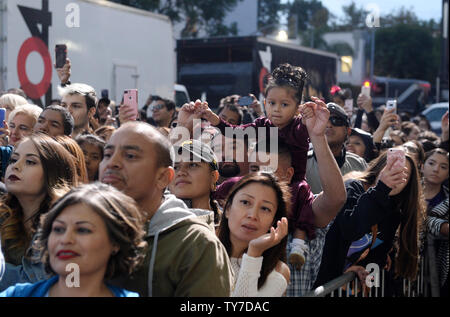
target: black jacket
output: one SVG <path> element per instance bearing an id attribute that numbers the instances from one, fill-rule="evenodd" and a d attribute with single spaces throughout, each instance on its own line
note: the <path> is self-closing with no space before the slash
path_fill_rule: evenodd
<path id="1" fill-rule="evenodd" d="M 373 225 L 378 224 L 378 236 L 384 243 L 370 252 L 368 257 L 363 261 L 369 263 L 373 262 L 383 266 L 386 259 L 386 255 L 392 247 L 395 234 L 401 219 L 401 214 L 396 209 L 394 200 L 388 196 L 391 189 L 382 182 L 380 180 L 375 187 L 372 187 L 365 191 L 362 182 L 357 180 L 349 180 L 345 182 L 347 194 L 347 200 L 345 205 L 336 217 L 327 234 L 323 252 L 322 259 L 319 271 L 314 287 L 318 287 L 343 274 L 347 253 L 352 242 L 362 238 L 366 233 L 370 233 Z M 358 265 L 366 265 L 362 263 Z"/>

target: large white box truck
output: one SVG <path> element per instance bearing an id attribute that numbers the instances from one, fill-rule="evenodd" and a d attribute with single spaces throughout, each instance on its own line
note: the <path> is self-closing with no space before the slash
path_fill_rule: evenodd
<path id="1" fill-rule="evenodd" d="M 57 89 L 59 79 L 54 68 L 56 44 L 66 44 L 68 48 L 68 56 L 72 65 L 71 82 L 82 82 L 95 87 L 98 96 L 103 89 L 108 89 L 110 98 L 119 102 L 125 89 L 135 88 L 139 89 L 140 107 L 151 94 L 173 99 L 176 76 L 176 62 L 175 41 L 171 22 L 167 16 L 156 14 L 107 1 L 91 0 L 0 0 L 0 90 L 6 90 L 10 88 L 22 88 L 34 103 L 44 107 L 53 99 L 59 98 Z"/>

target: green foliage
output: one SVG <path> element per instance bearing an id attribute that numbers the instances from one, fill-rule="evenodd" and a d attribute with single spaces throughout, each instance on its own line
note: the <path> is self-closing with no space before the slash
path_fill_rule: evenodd
<path id="1" fill-rule="evenodd" d="M 291 34 L 291 37 L 296 37 L 293 35 L 298 35 L 301 37 L 303 45 L 326 50 L 327 46 L 321 35 L 330 30 L 328 24 L 330 14 L 327 8 L 325 8 L 319 0 L 295 0 L 292 2 L 287 4 L 285 9 L 289 19 L 293 21 L 297 20 L 297 34 Z M 292 33 L 293 28 L 291 27 L 290 29 Z"/>
<path id="2" fill-rule="evenodd" d="M 434 82 L 439 66 L 439 41 L 433 37 L 429 29 L 419 24 L 397 24 L 390 27 L 377 29 L 375 40 L 376 53 L 375 51 L 375 75 L 403 78 L 411 78 L 422 79 Z"/>
<path id="3" fill-rule="evenodd" d="M 439 35 L 440 31 L 438 23 L 433 20 L 427 21 L 421 21 L 414 12 L 401 6 L 400 9 L 387 15 L 380 17 L 380 27 L 376 28 L 375 39 L 375 63 L 374 75 L 385 76 L 400 78 L 413 78 L 427 80 L 433 83 L 438 73 L 440 61 L 440 42 Z M 365 21 L 368 13 L 362 7 L 358 7 L 352 0 L 352 3 L 343 7 L 344 17 L 338 22 L 331 20 L 331 29 L 334 31 L 368 30 Z M 329 47 L 328 49 L 341 55 L 342 47 Z"/>
<path id="4" fill-rule="evenodd" d="M 208 36 L 218 36 L 233 35 L 237 34 L 237 25 L 235 24 L 228 26 L 224 25 L 223 21 L 226 14 L 232 10 L 241 0 L 151 0 L 109 0 L 111 1 L 162 14 L 167 15 L 173 23 L 177 23 L 184 22 L 184 27 L 181 33 L 182 37 L 197 37 L 200 30 L 204 30 Z"/>
<path id="5" fill-rule="evenodd" d="M 280 0 L 254 0 L 258 2 L 258 28 L 261 32 L 261 33 L 265 35 L 270 34 L 274 32 L 278 29 L 278 24 L 280 19 L 279 15 L 283 12 L 284 8 Z"/>

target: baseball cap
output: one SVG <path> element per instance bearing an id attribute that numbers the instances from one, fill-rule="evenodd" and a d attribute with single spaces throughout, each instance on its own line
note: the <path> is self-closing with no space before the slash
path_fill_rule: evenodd
<path id="1" fill-rule="evenodd" d="M 330 116 L 332 116 L 333 115 L 345 120 L 347 122 L 347 126 L 350 126 L 350 122 L 347 114 L 345 110 L 340 106 L 335 103 L 331 102 L 327 104 L 327 108 L 330 112 Z"/>
<path id="2" fill-rule="evenodd" d="M 354 136 L 358 136 L 361 138 L 365 145 L 366 149 L 364 154 L 366 161 L 370 162 L 373 159 L 377 156 L 376 149 L 376 148 L 373 142 L 373 136 L 369 133 L 361 129 L 357 128 L 352 128 L 351 131 L 351 135 Z"/>
<path id="3" fill-rule="evenodd" d="M 197 140 L 189 140 L 182 142 L 180 146 L 176 146 L 174 147 L 176 155 L 179 157 L 181 156 L 181 161 L 200 161 L 208 163 L 214 170 L 218 170 L 217 158 L 210 146 Z M 186 156 L 189 155 L 189 157 Z"/>

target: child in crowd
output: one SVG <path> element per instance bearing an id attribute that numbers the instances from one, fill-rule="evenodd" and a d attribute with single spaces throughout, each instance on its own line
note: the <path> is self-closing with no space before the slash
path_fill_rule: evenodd
<path id="1" fill-rule="evenodd" d="M 106 143 L 103 139 L 95 135 L 89 134 L 79 136 L 76 140 L 82 150 L 85 157 L 86 167 L 88 175 L 88 179 L 90 183 L 98 180 L 98 175 L 99 165 L 103 158 L 103 153 L 104 147 Z"/>
<path id="2" fill-rule="evenodd" d="M 257 141 L 262 137 L 270 138 L 270 127 L 278 127 L 279 140 L 284 142 L 291 152 L 293 160 L 294 174 L 292 181 L 305 181 L 307 154 L 309 147 L 309 137 L 307 128 L 303 121 L 305 114 L 312 111 L 311 109 L 319 99 L 312 96 L 312 101 L 302 105 L 302 95 L 307 73 L 301 68 L 286 63 L 276 68 L 270 76 L 265 92 L 264 104 L 268 117 L 260 117 L 252 123 L 240 126 L 233 126 L 219 118 L 208 106 L 206 102 L 199 101 L 185 105 L 180 111 L 207 120 L 224 134 L 227 127 L 244 130 L 250 127 L 255 128 Z M 314 234 L 307 237 L 306 232 L 314 232 L 314 217 L 311 209 L 309 215 L 300 215 L 307 221 L 300 224 L 295 228 L 292 251 L 288 260 L 292 263 L 301 266 L 305 262 L 308 248 L 304 240 L 307 238 L 314 239 Z M 258 135 L 259 127 L 267 127 L 265 136 Z"/>

